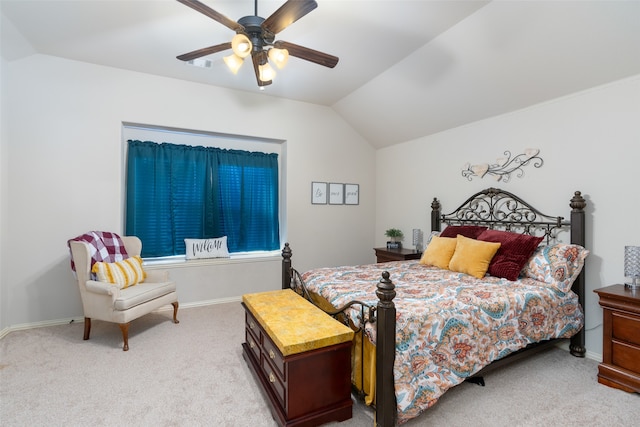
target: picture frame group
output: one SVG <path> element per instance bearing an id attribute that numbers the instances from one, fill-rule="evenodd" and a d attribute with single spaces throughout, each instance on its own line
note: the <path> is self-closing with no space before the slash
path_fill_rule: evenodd
<path id="1" fill-rule="evenodd" d="M 311 204 L 318 204 L 343 205 L 359 205 L 359 184 L 339 183 L 316 182 L 312 182 L 311 189 Z"/>

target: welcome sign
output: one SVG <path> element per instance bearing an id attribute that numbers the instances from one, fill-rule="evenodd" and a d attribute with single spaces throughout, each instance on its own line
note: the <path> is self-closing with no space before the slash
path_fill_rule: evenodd
<path id="1" fill-rule="evenodd" d="M 185 239 L 186 255 L 186 260 L 193 259 L 218 258 L 229 258 L 229 254 L 227 246 L 227 235 L 219 238 L 203 239 Z"/>

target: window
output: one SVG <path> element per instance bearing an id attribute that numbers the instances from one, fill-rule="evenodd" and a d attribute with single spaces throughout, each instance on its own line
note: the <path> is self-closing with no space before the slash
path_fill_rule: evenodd
<path id="1" fill-rule="evenodd" d="M 227 241 L 230 252 L 264 251 L 280 249 L 278 181 L 278 154 L 208 147 L 181 145 L 134 140 L 129 140 L 126 173 L 126 201 L 125 234 L 139 236 L 143 243 L 142 257 L 157 257 L 185 254 L 184 239 L 228 236 Z"/>

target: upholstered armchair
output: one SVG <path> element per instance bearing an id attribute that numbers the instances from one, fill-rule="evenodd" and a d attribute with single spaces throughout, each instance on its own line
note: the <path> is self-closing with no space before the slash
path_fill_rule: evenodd
<path id="1" fill-rule="evenodd" d="M 91 255 L 89 243 L 81 241 L 70 241 L 69 244 L 73 259 L 84 312 L 84 341 L 89 339 L 92 319 L 115 323 L 119 324 L 123 338 L 123 350 L 128 351 L 128 333 L 130 322 L 163 306 L 169 304 L 173 305 L 173 323 L 180 323 L 177 319 L 178 303 L 175 283 L 170 281 L 168 271 L 151 270 L 146 272 L 147 277 L 143 282 L 121 289 L 117 286 L 106 282 L 91 280 Z M 123 236 L 122 240 L 128 255 L 132 257 L 141 255 L 142 243 L 139 238 L 132 236 Z"/>

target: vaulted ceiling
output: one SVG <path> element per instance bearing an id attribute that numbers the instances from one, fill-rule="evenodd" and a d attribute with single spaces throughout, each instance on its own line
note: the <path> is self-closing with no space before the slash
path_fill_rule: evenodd
<path id="1" fill-rule="evenodd" d="M 393 0 L 317 0 L 319 7 L 278 34 L 277 38 L 339 56 L 340 61 L 333 70 L 294 57 L 263 92 L 258 90 L 252 68 L 245 64 L 235 76 L 223 64 L 224 52 L 210 55 L 211 68 L 192 67 L 176 59 L 177 55 L 231 40 L 232 30 L 174 0 L 1 0 L 1 55 L 7 62 L 38 53 L 97 64 L 329 106 L 334 109 L 375 147 L 389 146 L 532 105 L 640 73 L 640 0 L 565 1 Z M 234 20 L 254 14 L 254 0 L 200 0 L 208 6 Z M 286 1 L 258 0 L 258 15 L 266 18 Z"/>

